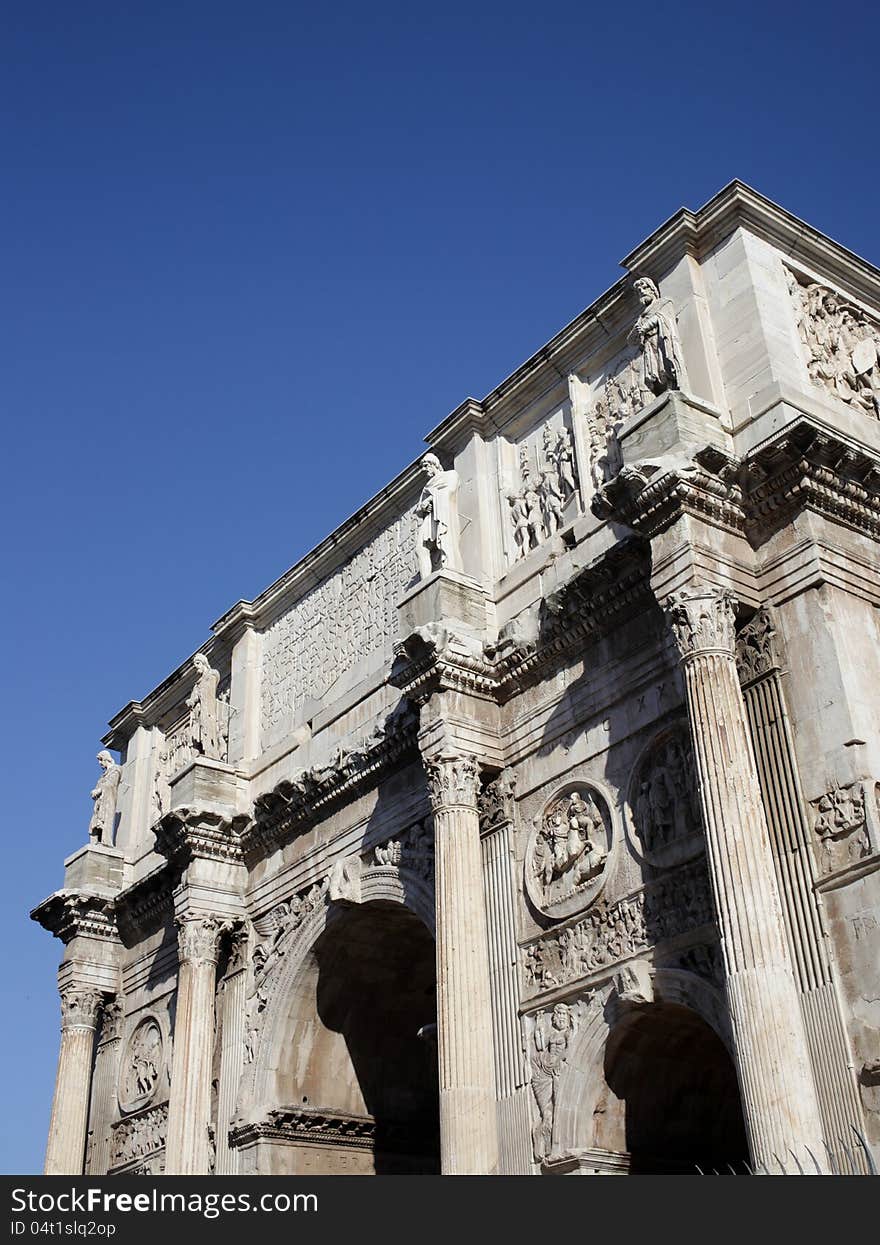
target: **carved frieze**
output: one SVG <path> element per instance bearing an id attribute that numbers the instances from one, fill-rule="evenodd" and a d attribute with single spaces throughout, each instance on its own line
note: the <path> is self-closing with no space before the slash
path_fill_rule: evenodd
<path id="1" fill-rule="evenodd" d="M 880 419 L 880 326 L 875 319 L 833 290 L 818 283 L 803 286 L 792 271 L 786 269 L 799 332 L 811 381 L 854 409 Z"/>
<path id="2" fill-rule="evenodd" d="M 324 699 L 335 682 L 372 653 L 391 647 L 397 633 L 396 602 L 414 579 L 417 532 L 420 520 L 409 510 L 361 548 L 342 566 L 306 594 L 265 632 L 262 666 L 261 703 L 261 725 L 264 748 L 280 740 L 288 733 L 306 701 Z"/>
<path id="3" fill-rule="evenodd" d="M 126 1118 L 112 1126 L 110 1168 L 114 1169 L 155 1155 L 165 1147 L 167 1133 L 168 1103 L 163 1103 Z M 155 1161 L 148 1164 L 140 1164 L 132 1174 L 153 1174 L 158 1170 Z"/>
<path id="4" fill-rule="evenodd" d="M 657 868 L 672 867 L 703 852 L 703 836 L 698 787 L 690 738 L 686 727 L 680 726 L 666 733 L 652 744 L 637 766 L 630 796 L 630 805 L 637 846 L 642 857 Z"/>
<path id="5" fill-rule="evenodd" d="M 608 803 L 594 786 L 584 783 L 574 783 L 567 786 L 550 800 L 536 820 L 525 854 L 525 887 L 534 907 L 545 915 L 559 919 L 583 910 L 594 900 L 601 886 L 612 841 L 612 820 Z"/>
<path id="6" fill-rule="evenodd" d="M 705 864 L 695 862 L 667 875 L 640 891 L 609 905 L 600 900 L 582 920 L 540 938 L 525 947 L 523 954 L 525 983 L 529 994 L 535 994 L 590 976 L 648 947 L 714 921 L 712 901 Z"/>
<path id="7" fill-rule="evenodd" d="M 821 796 L 810 801 L 813 812 L 813 828 L 817 850 L 815 854 L 820 873 L 824 875 L 837 871 L 869 855 L 871 848 L 866 812 L 866 797 L 870 799 L 871 791 L 860 781 L 842 787 L 835 785 Z"/>
<path id="8" fill-rule="evenodd" d="M 161 1025 L 157 1017 L 149 1015 L 139 1021 L 129 1037 L 120 1065 L 118 1089 L 119 1108 L 125 1113 L 133 1113 L 147 1106 L 157 1094 L 166 1071 L 165 1044 Z"/>
<path id="9" fill-rule="evenodd" d="M 534 473 L 527 444 L 520 445 L 519 455 L 519 487 L 507 493 L 510 521 L 512 526 L 516 556 L 521 557 L 564 526 L 566 509 L 577 488 L 577 477 L 571 432 L 565 427 L 554 430 L 547 424 L 543 430 L 540 450 L 536 449 L 536 461 Z"/>

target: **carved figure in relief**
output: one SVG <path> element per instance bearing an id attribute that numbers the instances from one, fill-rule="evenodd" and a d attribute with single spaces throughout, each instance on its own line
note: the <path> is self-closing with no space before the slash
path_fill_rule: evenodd
<path id="1" fill-rule="evenodd" d="M 861 784 L 855 783 L 845 787 L 833 787 L 816 800 L 811 801 L 815 811 L 813 830 L 822 847 L 822 872 L 832 872 L 866 856 L 870 853 L 870 842 L 867 831 L 865 808 L 865 796 Z"/>
<path id="2" fill-rule="evenodd" d="M 553 1008 L 552 1013 L 542 1013 L 536 1018 L 530 1054 L 531 1082 L 538 1110 L 538 1121 L 533 1131 L 534 1157 L 540 1162 L 546 1158 L 551 1149 L 554 1118 L 557 1104 L 557 1089 L 559 1078 L 567 1059 L 571 1042 L 575 1032 L 575 1017 L 568 1005 L 560 1003 Z"/>
<path id="3" fill-rule="evenodd" d="M 574 889 L 598 872 L 604 864 L 608 852 L 604 843 L 606 832 L 604 820 L 591 797 L 585 798 L 580 792 L 574 791 L 566 798 L 554 802 L 545 815 L 541 831 L 536 842 L 535 861 L 541 875 L 546 896 L 551 885 L 558 879 L 565 878 L 569 888 Z"/>
<path id="4" fill-rule="evenodd" d="M 109 751 L 103 750 L 96 755 L 102 770 L 102 774 L 90 795 L 94 805 L 89 827 L 89 840 L 94 843 L 112 846 L 114 841 L 114 828 L 121 769 L 114 761 Z"/>
<path id="5" fill-rule="evenodd" d="M 518 556 L 524 556 L 536 541 L 533 540 L 533 533 L 530 527 L 527 510 L 524 498 L 513 492 L 507 494 L 516 547 Z"/>
<path id="6" fill-rule="evenodd" d="M 189 728 L 192 745 L 196 752 L 210 759 L 221 760 L 221 734 L 219 722 L 218 691 L 220 677 L 218 672 L 212 668 L 204 654 L 198 652 L 192 660 L 198 676 L 186 703 L 190 713 Z"/>
<path id="7" fill-rule="evenodd" d="M 155 1093 L 158 1084 L 162 1062 L 162 1040 L 161 1031 L 155 1021 L 148 1021 L 139 1026 L 132 1036 L 129 1048 L 125 1084 L 124 1088 L 127 1101 L 136 1102 L 147 1099 Z"/>
<path id="8" fill-rule="evenodd" d="M 701 835 L 701 822 L 693 764 L 683 733 L 676 732 L 653 748 L 642 764 L 634 810 L 636 827 L 647 853 L 658 852 L 676 842 Z"/>
<path id="9" fill-rule="evenodd" d="M 544 471 L 539 474 L 539 494 L 543 526 L 548 535 L 552 535 L 563 526 L 563 520 L 564 500 L 554 473 L 550 471 Z"/>
<path id="10" fill-rule="evenodd" d="M 674 308 L 671 300 L 662 300 L 657 286 L 650 278 L 644 277 L 634 280 L 634 289 L 643 308 L 629 337 L 640 346 L 642 357 L 642 379 L 645 387 L 657 396 L 669 389 L 680 389 L 683 375 L 679 337 Z"/>
<path id="11" fill-rule="evenodd" d="M 459 477 L 455 470 L 445 471 L 436 455 L 429 453 L 422 460 L 422 466 L 428 478 L 415 511 L 421 520 L 418 544 L 418 562 L 420 577 L 425 580 L 436 570 L 446 568 L 456 570 L 462 569 L 458 540 L 459 532 L 457 501 Z"/>
<path id="12" fill-rule="evenodd" d="M 835 291 L 816 283 L 803 288 L 793 274 L 788 271 L 789 286 L 797 311 L 798 329 L 808 355 L 808 370 L 812 381 L 825 387 L 841 400 L 863 410 L 876 418 L 880 418 L 880 329 L 856 306 L 842 302 Z"/>

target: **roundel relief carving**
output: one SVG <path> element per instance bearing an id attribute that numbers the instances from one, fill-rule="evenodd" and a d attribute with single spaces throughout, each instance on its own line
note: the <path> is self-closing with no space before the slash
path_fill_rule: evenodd
<path id="1" fill-rule="evenodd" d="M 125 1110 L 134 1110 L 147 1104 L 155 1096 L 164 1064 L 164 1044 L 161 1027 L 156 1017 L 147 1017 L 136 1026 L 129 1039 L 120 1079 L 120 1106 Z"/>
<path id="2" fill-rule="evenodd" d="M 607 859 L 612 840 L 612 820 L 607 802 L 597 790 L 588 784 L 576 783 L 565 787 L 550 800 L 537 820 L 527 847 L 525 865 L 525 883 L 528 896 L 535 908 L 547 916 L 560 919 L 585 909 L 597 895 L 603 883 Z"/>
<path id="3" fill-rule="evenodd" d="M 637 767 L 630 800 L 633 821 L 641 853 L 646 860 L 657 867 L 670 867 L 697 856 L 703 849 L 703 834 L 697 781 L 690 740 L 685 729 L 680 728 L 666 734 L 650 746 Z"/>

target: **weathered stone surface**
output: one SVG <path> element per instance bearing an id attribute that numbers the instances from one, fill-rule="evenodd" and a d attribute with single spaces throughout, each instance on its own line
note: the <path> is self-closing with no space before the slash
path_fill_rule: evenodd
<path id="1" fill-rule="evenodd" d="M 32 914 L 65 944 L 59 979 L 65 1013 L 46 1169 L 57 1173 L 391 1173 L 620 1174 L 801 1161 L 858 1134 L 880 1156 L 880 398 L 880 282 L 876 270 L 737 182 L 697 213 L 681 211 L 625 259 L 627 275 L 483 401 L 468 399 L 427 436 L 431 450 L 257 598 L 233 604 L 192 659 L 110 722 L 90 824 L 57 889 Z"/>

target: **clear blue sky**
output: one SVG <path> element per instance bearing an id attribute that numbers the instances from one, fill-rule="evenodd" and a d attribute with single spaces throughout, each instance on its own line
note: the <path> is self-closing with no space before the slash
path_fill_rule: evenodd
<path id="1" fill-rule="evenodd" d="M 4 1120 L 0 1171 L 37 1171 L 42 1159 L 58 1042 L 57 966 L 62 946 L 26 918 L 29 908 L 62 883 L 62 858 L 85 841 L 97 749 L 108 718 L 129 699 L 141 697 L 207 637 L 210 623 L 237 599 L 255 595 L 420 452 L 422 436 L 468 394 L 481 396 L 619 277 L 618 260 L 681 204 L 695 208 L 736 175 L 860 253 L 878 262 L 877 4 L 586 4 L 412 4 L 191 3 L 36 2 L 5 6 L 0 29 L 2 148 L 0 384 L 6 423 L 2 500 L 5 565 L 3 758 L 6 825 L 3 851 Z"/>

